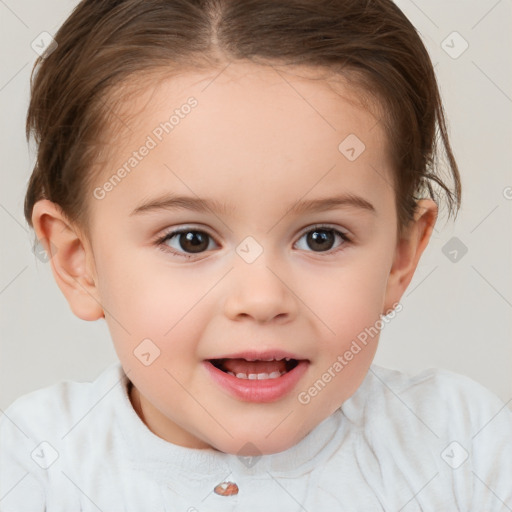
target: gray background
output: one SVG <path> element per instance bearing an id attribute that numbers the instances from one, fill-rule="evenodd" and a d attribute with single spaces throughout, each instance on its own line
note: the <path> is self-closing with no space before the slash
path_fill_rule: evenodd
<path id="1" fill-rule="evenodd" d="M 512 0 L 507 0 L 399 0 L 398 4 L 420 32 L 430 52 L 439 79 L 448 119 L 452 143 L 463 179 L 463 205 L 456 222 L 439 219 L 432 240 L 402 301 L 403 311 L 383 330 L 375 363 L 414 374 L 428 367 L 439 367 L 467 375 L 489 388 L 505 402 L 512 400 L 511 356 L 512 352 L 512 228 L 512 132 L 512 73 L 510 62 L 512 43 Z M 85 322 L 75 317 L 54 281 L 49 264 L 39 260 L 31 251 L 32 234 L 23 218 L 23 201 L 26 184 L 34 161 L 34 149 L 28 147 L 24 137 L 24 124 L 29 92 L 29 77 L 36 54 L 30 45 L 44 31 L 54 34 L 77 2 L 69 0 L 22 1 L 0 0 L 1 73 L 0 78 L 1 154 L 0 226 L 2 230 L 0 288 L 0 408 L 4 409 L 18 396 L 60 380 L 91 380 L 116 358 L 105 322 Z M 449 251 L 463 243 L 468 252 L 452 262 Z M 466 40 L 469 46 L 462 54 Z"/>

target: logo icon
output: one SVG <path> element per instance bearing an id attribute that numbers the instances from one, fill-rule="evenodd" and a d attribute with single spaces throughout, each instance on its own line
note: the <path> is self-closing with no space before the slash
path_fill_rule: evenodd
<path id="1" fill-rule="evenodd" d="M 458 31 L 453 31 L 443 40 L 441 44 L 441 48 L 453 59 L 457 59 L 469 48 L 469 44 Z"/>
<path id="2" fill-rule="evenodd" d="M 252 236 L 248 236 L 237 246 L 236 251 L 239 256 L 245 261 L 250 264 L 254 262 L 263 252 L 263 248 Z"/>

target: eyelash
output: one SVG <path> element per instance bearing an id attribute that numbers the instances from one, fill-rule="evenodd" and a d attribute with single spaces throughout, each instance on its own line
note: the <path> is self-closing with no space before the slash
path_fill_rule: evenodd
<path id="1" fill-rule="evenodd" d="M 201 253 L 188 253 L 176 251 L 165 244 L 165 242 L 180 234 L 192 232 L 199 232 L 204 234 L 213 240 L 213 237 L 203 230 L 192 228 L 184 228 L 171 231 L 159 237 L 154 243 L 159 249 L 168 254 L 189 259 L 193 258 L 197 255 L 204 254 L 205 250 Z M 346 245 L 351 243 L 351 240 L 346 233 L 327 225 L 318 224 L 313 226 L 301 234 L 298 240 L 299 240 L 310 232 L 319 231 L 329 231 L 340 237 L 344 242 L 338 247 L 334 249 L 326 251 L 306 251 L 308 252 L 312 252 L 321 256 L 329 256 L 337 253 L 342 250 L 344 250 Z"/>

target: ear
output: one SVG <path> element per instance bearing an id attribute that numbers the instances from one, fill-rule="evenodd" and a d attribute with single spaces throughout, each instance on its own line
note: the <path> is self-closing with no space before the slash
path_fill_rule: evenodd
<path id="1" fill-rule="evenodd" d="M 397 243 L 393 262 L 388 279 L 384 304 L 384 311 L 381 313 L 384 315 L 392 310 L 394 304 L 398 303 L 410 282 L 417 267 L 420 258 L 430 239 L 438 214 L 438 209 L 436 203 L 429 199 L 423 199 L 418 201 L 416 211 L 413 219 Z"/>
<path id="2" fill-rule="evenodd" d="M 50 261 L 53 274 L 58 286 L 65 296 L 74 314 L 84 320 L 96 320 L 105 316 L 98 298 L 97 281 L 92 250 L 85 236 L 69 222 L 58 205 L 48 200 L 44 199 L 35 203 L 32 214 L 32 222 L 37 238 L 44 248 Z"/>

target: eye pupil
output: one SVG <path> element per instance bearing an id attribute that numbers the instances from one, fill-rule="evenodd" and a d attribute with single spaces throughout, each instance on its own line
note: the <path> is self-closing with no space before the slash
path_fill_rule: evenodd
<path id="1" fill-rule="evenodd" d="M 327 250 L 331 249 L 334 244 L 334 232 L 327 230 L 313 230 L 308 235 L 308 244 L 312 249 Z"/>
<path id="2" fill-rule="evenodd" d="M 182 251 L 189 254 L 201 253 L 209 250 L 210 240 L 211 236 L 204 232 L 196 230 L 184 230 L 175 232 L 164 238 L 163 242 L 169 240 L 175 239 L 180 247 L 178 252 Z M 310 249 L 316 252 L 329 252 L 335 245 L 336 237 L 340 237 L 345 241 L 349 240 L 340 233 L 334 229 L 316 227 L 316 228 L 311 230 L 302 237 L 306 237 L 306 243 Z"/>
<path id="3" fill-rule="evenodd" d="M 182 249 L 187 252 L 200 252 L 207 249 L 208 245 L 208 240 L 207 236 L 203 233 L 195 231 L 191 231 L 186 233 L 181 233 L 179 237 L 179 243 Z"/>

